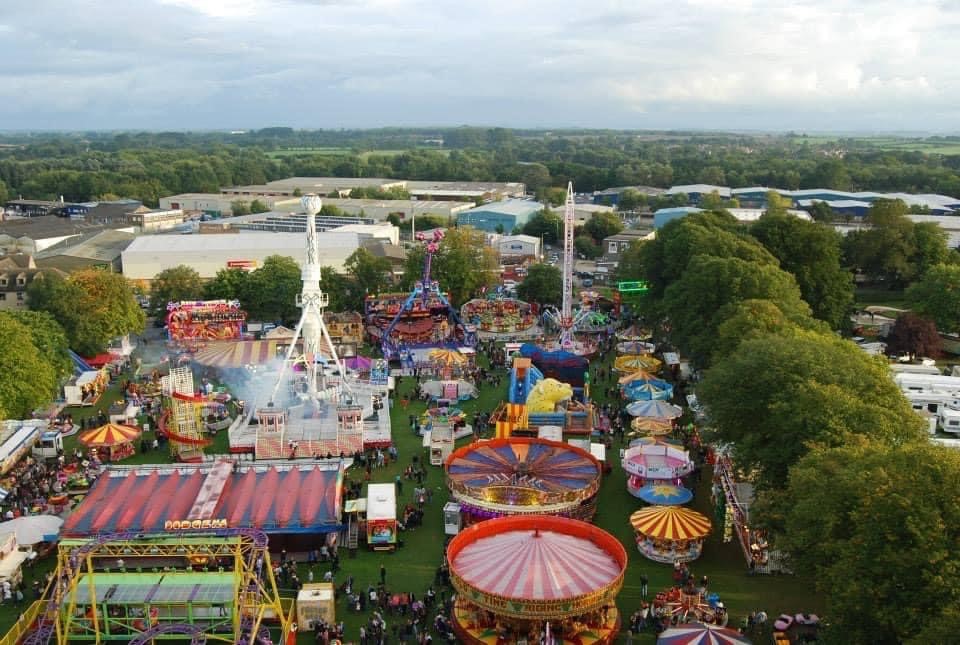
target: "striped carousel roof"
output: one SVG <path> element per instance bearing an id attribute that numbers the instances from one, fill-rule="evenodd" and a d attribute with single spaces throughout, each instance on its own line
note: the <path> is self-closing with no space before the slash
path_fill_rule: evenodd
<path id="1" fill-rule="evenodd" d="M 708 536 L 712 528 L 711 521 L 705 516 L 695 511 L 679 506 L 650 506 L 634 512 L 630 518 L 630 523 L 638 533 L 655 539 L 672 540 L 685 540 L 698 539 Z"/>
<path id="2" fill-rule="evenodd" d="M 473 591 L 491 596 L 522 601 L 555 601 L 568 600 L 607 590 L 621 583 L 627 556 L 615 538 L 590 524 L 564 518 L 546 517 L 512 517 L 491 520 L 474 525 L 456 537 L 448 550 L 451 572 Z"/>
<path id="3" fill-rule="evenodd" d="M 85 445 L 93 447 L 106 447 L 115 446 L 131 442 L 140 436 L 142 430 L 130 426 L 112 423 L 109 423 L 104 425 L 90 430 L 83 433 L 78 436 L 78 440 Z"/>
<path id="4" fill-rule="evenodd" d="M 600 464 L 590 453 L 569 444 L 542 439 L 524 438 L 507 438 L 469 445 L 452 453 L 446 463 L 448 480 L 471 489 L 480 489 L 493 485 L 508 485 L 531 488 L 550 493 L 592 489 L 597 485 L 601 476 Z"/>

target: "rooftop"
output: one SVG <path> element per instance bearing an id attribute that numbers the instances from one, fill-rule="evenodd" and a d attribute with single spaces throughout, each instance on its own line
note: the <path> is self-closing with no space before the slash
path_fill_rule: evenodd
<path id="1" fill-rule="evenodd" d="M 118 230 L 104 230 L 76 244 L 64 246 L 57 245 L 38 253 L 36 257 L 40 259 L 46 259 L 57 256 L 68 256 L 93 260 L 112 261 L 137 237 L 134 233 Z"/>
<path id="2" fill-rule="evenodd" d="M 36 217 L 24 219 L 13 219 L 0 222 L 0 235 L 4 234 L 16 238 L 26 237 L 33 240 L 74 235 L 110 228 L 128 228 L 128 224 L 114 221 L 109 224 L 89 223 L 84 221 L 50 215 Z"/>
<path id="3" fill-rule="evenodd" d="M 124 253 L 149 253 L 166 254 L 180 252 L 211 252 L 236 251 L 253 248 L 268 249 L 279 253 L 290 249 L 301 254 L 305 246 L 303 233 L 280 233 L 252 231 L 237 234 L 153 235 L 137 237 L 126 249 Z M 332 248 L 343 247 L 355 247 L 359 244 L 357 233 L 328 231 L 317 234 L 318 244 L 322 247 Z"/>
<path id="4" fill-rule="evenodd" d="M 496 213 L 508 215 L 529 215 L 540 211 L 544 208 L 543 204 L 535 201 L 516 199 L 502 200 L 504 201 L 491 202 L 460 213 L 459 216 L 468 216 L 475 213 Z"/>

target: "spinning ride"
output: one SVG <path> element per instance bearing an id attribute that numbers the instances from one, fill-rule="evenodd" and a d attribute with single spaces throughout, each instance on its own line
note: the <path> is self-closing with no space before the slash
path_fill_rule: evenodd
<path id="1" fill-rule="evenodd" d="M 712 529 L 711 521 L 706 516 L 681 506 L 649 506 L 633 513 L 630 518 L 630 522 L 637 534 L 636 538 L 638 549 L 648 559 L 663 563 L 674 563 L 694 560 L 701 555 L 703 541 L 710 533 Z"/>
<path id="2" fill-rule="evenodd" d="M 465 529 L 452 539 L 447 549 L 451 581 L 457 593 L 451 622 L 459 641 L 470 645 L 526 642 L 539 643 L 541 637 L 554 642 L 591 644 L 613 642 L 619 630 L 620 618 L 615 603 L 616 596 L 622 586 L 627 559 L 626 552 L 618 540 L 604 531 L 584 522 L 564 518 L 542 517 L 505 517 L 479 523 Z"/>
<path id="3" fill-rule="evenodd" d="M 384 358 L 388 360 L 401 359 L 413 350 L 444 347 L 475 346 L 478 340 L 474 326 L 464 324 L 444 293 L 440 291 L 439 283 L 431 278 L 432 259 L 437 252 L 444 235 L 438 229 L 429 239 L 422 233 L 417 234 L 417 240 L 425 243 L 424 275 L 415 284 L 412 292 L 408 294 L 393 293 L 367 297 L 364 302 L 368 334 L 380 343 Z"/>
<path id="4" fill-rule="evenodd" d="M 588 520 L 594 516 L 601 477 L 601 463 L 588 452 L 566 443 L 536 438 L 511 437 L 469 445 L 454 451 L 446 461 L 447 484 L 454 499 L 460 504 L 466 523 L 510 515 L 550 514 Z"/>
<path id="5" fill-rule="evenodd" d="M 464 320 L 477 327 L 480 331 L 494 335 L 514 336 L 519 332 L 527 331 L 536 325 L 537 319 L 534 307 L 524 301 L 512 298 L 471 299 L 461 307 L 461 315 Z"/>
<path id="6" fill-rule="evenodd" d="M 679 485 L 684 477 L 692 472 L 694 465 L 687 452 L 683 447 L 665 443 L 635 445 L 625 450 L 623 454 L 622 465 L 628 476 L 627 487 L 629 492 L 635 496 L 642 487 L 648 484 L 670 484 Z"/>

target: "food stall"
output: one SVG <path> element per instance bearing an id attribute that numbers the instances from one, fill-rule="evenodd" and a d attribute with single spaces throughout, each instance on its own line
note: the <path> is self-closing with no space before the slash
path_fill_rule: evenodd
<path id="1" fill-rule="evenodd" d="M 14 587 L 20 584 L 22 580 L 22 565 L 28 558 L 28 553 L 20 550 L 17 543 L 15 533 L 11 532 L 0 536 L 0 582 L 8 581 Z"/>
<path id="2" fill-rule="evenodd" d="M 46 422 L 41 420 L 32 420 L 20 421 L 13 420 L 2 423 L 2 444 L 0 444 L 0 475 L 6 475 L 24 456 L 28 454 L 40 438 L 42 432 L 46 427 Z"/>
<path id="3" fill-rule="evenodd" d="M 66 406 L 91 406 L 95 404 L 108 384 L 108 376 L 105 369 L 85 371 L 75 377 L 63 388 Z"/>
<path id="4" fill-rule="evenodd" d="M 297 612 L 297 624 L 307 630 L 313 630 L 316 623 L 321 622 L 328 624 L 335 623 L 334 583 L 323 582 L 305 584 L 298 593 L 296 602 Z"/>
<path id="5" fill-rule="evenodd" d="M 397 542 L 397 506 L 395 484 L 389 483 L 376 484 L 370 483 L 368 487 L 367 506 L 367 542 L 369 547 L 374 550 L 395 550 Z"/>

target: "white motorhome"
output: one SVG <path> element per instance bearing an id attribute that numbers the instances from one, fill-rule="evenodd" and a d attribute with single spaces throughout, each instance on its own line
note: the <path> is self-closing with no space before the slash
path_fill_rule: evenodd
<path id="1" fill-rule="evenodd" d="M 889 367 L 891 371 L 896 374 L 913 374 L 936 375 L 942 375 L 941 370 L 934 365 L 915 364 L 891 363 Z"/>
<path id="2" fill-rule="evenodd" d="M 893 373 L 893 379 L 904 392 L 942 392 L 947 393 L 960 392 L 960 377 L 925 374 L 903 373 Z"/>

